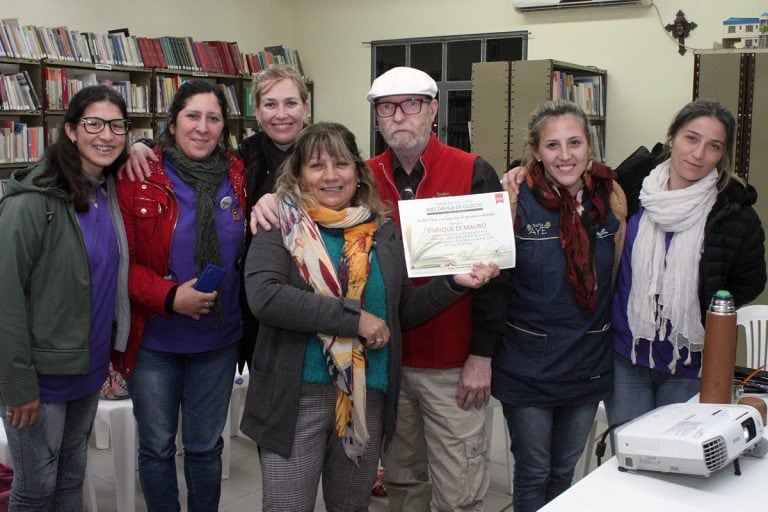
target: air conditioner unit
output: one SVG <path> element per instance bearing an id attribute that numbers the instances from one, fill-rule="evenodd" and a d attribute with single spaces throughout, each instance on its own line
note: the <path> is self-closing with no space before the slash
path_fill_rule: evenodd
<path id="1" fill-rule="evenodd" d="M 653 4 L 653 0 L 513 0 L 513 4 L 516 10 L 521 11 L 532 11 L 584 7 L 628 6 L 649 6 Z"/>

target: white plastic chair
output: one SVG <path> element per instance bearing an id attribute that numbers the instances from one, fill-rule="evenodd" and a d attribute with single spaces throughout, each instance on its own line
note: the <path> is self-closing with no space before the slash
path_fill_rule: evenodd
<path id="1" fill-rule="evenodd" d="M 768 364 L 768 305 L 751 305 L 740 308 L 736 311 L 737 315 L 737 325 L 743 326 L 745 331 L 746 349 L 746 365 L 751 368 L 758 368 Z"/>
<path id="2" fill-rule="evenodd" d="M 97 448 L 107 448 L 111 443 L 112 449 L 113 471 L 116 490 L 117 512 L 135 512 L 135 496 L 137 457 L 137 441 L 136 426 L 132 408 L 132 399 L 114 400 L 100 399 L 97 411 L 94 432 Z"/>

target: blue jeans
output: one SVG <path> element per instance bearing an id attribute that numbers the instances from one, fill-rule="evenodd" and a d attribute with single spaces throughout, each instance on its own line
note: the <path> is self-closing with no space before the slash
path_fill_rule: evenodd
<path id="1" fill-rule="evenodd" d="M 572 481 L 575 466 L 584 449 L 597 410 L 598 400 L 584 404 L 569 406 L 543 407 L 533 406 L 514 406 L 502 404 L 510 435 L 511 447 L 515 462 L 513 502 L 515 512 L 534 512 L 569 488 Z"/>
<path id="2" fill-rule="evenodd" d="M 217 511 L 220 496 L 222 433 L 226 421 L 239 346 L 235 343 L 221 349 L 201 353 L 181 354 L 156 351 L 143 348 L 139 348 L 134 373 L 127 380 L 139 437 L 139 476 L 148 510 L 161 512 L 180 510 L 175 460 L 176 449 L 175 440 L 180 409 L 182 420 L 182 442 L 184 446 L 184 471 L 188 494 L 188 511 Z"/>
<path id="3" fill-rule="evenodd" d="M 699 379 L 679 377 L 660 371 L 637 365 L 633 365 L 631 361 L 614 353 L 614 389 L 612 397 L 606 401 L 606 411 L 611 425 L 622 423 L 637 417 L 660 406 L 675 403 L 684 403 L 699 391 L 700 383 Z"/>
<path id="4" fill-rule="evenodd" d="M 100 395 L 96 393 L 80 399 L 57 403 L 42 403 L 38 419 L 34 425 L 20 429 L 14 428 L 5 419 L 5 406 L 0 406 L 10 451 L 14 465 L 14 472 L 9 511 L 18 512 L 39 511 L 78 512 L 83 510 L 83 482 L 86 468 L 88 443 Z"/>

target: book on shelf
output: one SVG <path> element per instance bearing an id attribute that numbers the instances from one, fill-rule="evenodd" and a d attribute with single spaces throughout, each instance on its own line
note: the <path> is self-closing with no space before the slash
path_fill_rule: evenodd
<path id="1" fill-rule="evenodd" d="M 28 126 L 27 124 L 5 119 L 0 119 L 0 163 L 23 163 L 37 161 L 42 155 L 42 150 L 43 128 L 39 126 Z"/>
<path id="2" fill-rule="evenodd" d="M 286 64 L 292 66 L 299 72 L 301 76 L 305 76 L 302 64 L 297 50 L 283 47 L 282 45 L 267 46 L 262 50 L 254 53 L 242 55 L 241 61 L 244 65 L 242 73 L 247 74 L 255 74 L 262 70 L 277 64 Z"/>
<path id="3" fill-rule="evenodd" d="M 136 37 L 137 46 L 141 55 L 142 61 L 145 67 L 165 68 L 166 66 L 165 62 L 161 60 L 158 51 L 155 47 L 156 39 L 145 37 Z"/>
<path id="4" fill-rule="evenodd" d="M 222 83 L 219 83 L 215 86 L 220 89 L 225 97 L 230 115 L 240 116 L 241 112 L 238 101 L 236 88 L 234 85 L 230 85 Z"/>
<path id="5" fill-rule="evenodd" d="M 46 108 L 50 110 L 64 110 L 64 106 L 68 101 L 68 89 L 65 85 L 67 81 L 67 72 L 66 68 L 58 68 L 48 67 L 44 69 L 44 74 L 46 97 L 48 101 Z"/>
<path id="6" fill-rule="evenodd" d="M 162 50 L 162 46 L 160 40 L 156 38 L 151 38 L 150 40 L 155 51 L 155 55 L 157 62 L 161 68 L 168 68 L 169 66 L 168 62 Z"/>
<path id="7" fill-rule="evenodd" d="M 231 55 L 233 63 L 235 67 L 235 74 L 244 74 L 244 69 L 242 63 L 241 53 L 237 42 L 227 42 L 227 47 Z"/>
<path id="8" fill-rule="evenodd" d="M 159 114 L 166 113 L 173 99 L 173 97 L 183 81 L 181 76 L 177 75 L 158 75 L 156 78 L 156 99 L 155 112 Z"/>
<path id="9" fill-rule="evenodd" d="M 252 102 L 253 95 L 253 91 L 251 87 L 244 87 L 243 92 L 243 102 L 242 115 L 245 117 L 253 117 L 254 115 L 253 100 Z"/>
<path id="10" fill-rule="evenodd" d="M 0 20 L 0 30 L 4 33 L 3 44 L 6 50 L 10 47 L 10 57 L 30 59 L 38 59 L 42 57 L 37 54 L 32 43 L 28 39 L 28 32 L 23 29 L 17 18 L 8 18 Z"/>
<path id="11" fill-rule="evenodd" d="M 196 65 L 194 62 L 194 57 L 190 55 L 187 49 L 186 42 L 184 38 L 180 37 L 175 37 L 173 38 L 176 50 L 181 61 L 183 65 L 183 69 L 187 71 L 196 71 Z"/>
<path id="12" fill-rule="evenodd" d="M 41 108 L 37 94 L 27 71 L 24 70 L 17 73 L 6 75 L 2 75 L 2 80 L 0 80 L 0 110 L 8 110 L 33 111 Z"/>
<path id="13" fill-rule="evenodd" d="M 194 71 L 200 71 L 204 68 L 202 68 L 199 56 L 196 51 L 194 44 L 194 41 L 191 37 L 187 36 L 179 38 L 182 43 L 183 43 L 182 47 L 186 54 L 190 63 L 191 67 L 190 69 Z"/>
<path id="14" fill-rule="evenodd" d="M 175 37 L 165 36 L 164 38 L 167 43 L 167 48 L 171 55 L 171 59 L 168 61 L 174 63 L 173 69 L 185 70 L 186 66 L 179 51 L 177 42 Z"/>
<path id="15" fill-rule="evenodd" d="M 231 56 L 232 55 L 228 47 L 226 42 L 220 41 L 206 41 L 205 43 L 212 47 L 218 59 L 219 64 L 220 62 L 221 73 L 230 74 L 236 74 L 236 68 Z"/>
<path id="16" fill-rule="evenodd" d="M 552 74 L 552 100 L 565 100 L 573 102 L 579 105 L 586 114 L 592 116 L 603 116 L 606 108 L 603 104 L 603 89 L 602 76 L 598 75 L 576 75 L 562 71 L 554 71 Z"/>
<path id="17" fill-rule="evenodd" d="M 589 133 L 593 148 L 594 156 L 597 161 L 603 161 L 605 150 L 605 143 L 603 130 L 601 125 L 591 124 L 589 126 Z"/>
<path id="18" fill-rule="evenodd" d="M 36 27 L 32 25 L 26 25 L 21 28 L 27 33 L 26 36 L 27 40 L 30 42 L 34 55 L 39 59 L 44 58 L 45 52 L 43 47 L 37 36 L 36 31 Z"/>
<path id="19" fill-rule="evenodd" d="M 158 39 L 161 48 L 161 52 L 164 57 L 165 62 L 168 69 L 181 69 L 176 60 L 171 48 L 168 36 L 164 36 L 159 38 Z"/>
<path id="20" fill-rule="evenodd" d="M 115 60 L 115 64 L 124 66 L 127 65 L 127 58 L 123 42 L 121 38 L 121 34 L 108 34 L 108 39 L 114 50 Z"/>

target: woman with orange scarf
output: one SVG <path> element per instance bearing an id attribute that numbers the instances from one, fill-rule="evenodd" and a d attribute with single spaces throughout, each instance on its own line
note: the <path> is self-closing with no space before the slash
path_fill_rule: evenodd
<path id="1" fill-rule="evenodd" d="M 259 231 L 250 246 L 245 268 L 245 283 L 249 306 L 261 325 L 255 348 L 247 400 L 241 429 L 259 444 L 264 510 L 313 510 L 321 474 L 326 510 L 367 510 L 375 478 L 381 443 L 393 430 L 401 356 L 400 331 L 423 322 L 462 295 L 466 287 L 478 288 L 499 273 L 495 265 L 476 264 L 471 272 L 437 280 L 415 290 L 407 278 L 402 245 L 394 224 L 386 219 L 386 210 L 378 197 L 372 175 L 359 154 L 353 135 L 342 124 L 320 123 L 306 129 L 299 135 L 293 155 L 285 162 L 275 188 L 281 230 Z"/>

